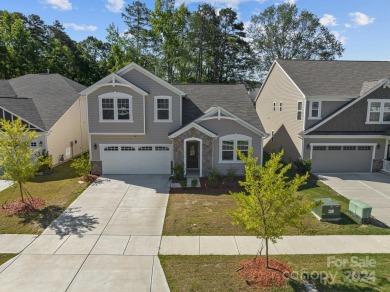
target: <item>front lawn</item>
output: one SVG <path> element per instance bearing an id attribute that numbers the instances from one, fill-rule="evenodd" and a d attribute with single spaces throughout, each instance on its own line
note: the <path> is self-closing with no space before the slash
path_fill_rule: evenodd
<path id="1" fill-rule="evenodd" d="M 227 194 L 221 195 L 216 195 L 211 191 L 207 194 L 175 194 L 170 194 L 164 226 L 163 235 L 248 235 L 248 233 L 240 227 L 232 225 L 232 219 L 227 212 L 236 208 L 235 202 L 233 197 Z M 301 231 L 293 228 L 289 228 L 285 235 L 355 235 L 378 234 L 390 234 L 390 229 L 381 228 L 370 225 L 362 225 L 357 223 L 356 220 L 347 214 L 349 200 L 335 192 L 329 187 L 312 177 L 311 177 L 301 191 L 307 193 L 309 199 L 320 198 L 330 198 L 340 203 L 342 212 L 342 220 L 334 223 L 318 221 L 311 213 L 306 215 L 304 219 L 307 229 Z"/>
<path id="2" fill-rule="evenodd" d="M 27 214 L 20 214 L 10 215 L 3 212 L 0 208 L 0 234 L 39 234 L 55 219 L 82 193 L 89 184 L 85 183 L 82 184 L 78 183 L 80 179 L 70 167 L 70 161 L 53 168 L 53 174 L 49 175 L 37 176 L 30 182 L 26 183 L 26 188 L 34 198 L 41 198 L 45 200 L 46 204 L 44 208 Z M 0 193 L 0 204 L 4 204 L 8 200 L 10 202 L 20 198 L 18 189 L 12 186 Z"/>
<path id="3" fill-rule="evenodd" d="M 349 254 L 342 255 L 294 255 L 272 256 L 272 259 L 277 259 L 286 262 L 292 268 L 295 281 L 290 280 L 285 288 L 274 289 L 269 291 L 304 291 L 301 285 L 302 279 L 305 275 L 312 275 L 313 281 L 316 285 L 319 291 L 390 291 L 390 255 L 370 254 L 360 254 L 356 256 Z M 248 256 L 170 256 L 160 255 L 159 257 L 167 279 L 171 291 L 253 291 L 255 290 L 239 279 L 236 271 L 239 267 L 240 263 L 248 259 Z M 355 265 L 355 262 L 367 265 L 359 267 Z M 321 280 L 314 280 L 316 279 L 320 273 Z"/>

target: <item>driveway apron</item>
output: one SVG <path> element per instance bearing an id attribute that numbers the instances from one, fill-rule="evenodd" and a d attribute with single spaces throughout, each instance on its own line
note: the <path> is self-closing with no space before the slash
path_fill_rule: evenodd
<path id="1" fill-rule="evenodd" d="M 165 214 L 169 193 L 169 183 L 167 175 L 116 175 L 101 178 L 91 186 L 70 205 L 65 212 L 61 215 L 15 259 L 6 265 L 0 274 L 0 286 L 2 291 L 78 291 L 82 290 L 97 291 L 170 291 L 157 255 L 159 250 Z"/>

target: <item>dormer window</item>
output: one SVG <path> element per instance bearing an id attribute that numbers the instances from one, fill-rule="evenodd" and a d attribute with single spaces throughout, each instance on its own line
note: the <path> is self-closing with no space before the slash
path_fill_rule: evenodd
<path id="1" fill-rule="evenodd" d="M 321 119 L 321 101 L 310 101 L 309 110 L 309 119 Z"/>
<path id="2" fill-rule="evenodd" d="M 367 123 L 370 124 L 390 124 L 390 100 L 368 100 L 368 104 Z"/>
<path id="3" fill-rule="evenodd" d="M 124 93 L 116 92 L 106 93 L 99 96 L 99 101 L 100 113 L 99 122 L 133 122 L 132 109 L 132 96 Z"/>

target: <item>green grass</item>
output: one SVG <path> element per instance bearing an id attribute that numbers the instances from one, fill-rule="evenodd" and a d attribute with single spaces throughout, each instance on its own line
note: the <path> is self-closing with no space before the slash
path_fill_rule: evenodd
<path id="1" fill-rule="evenodd" d="M 33 197 L 45 199 L 46 205 L 43 209 L 32 212 L 28 214 L 23 214 L 8 215 L 0 210 L 0 234 L 39 234 L 55 219 L 77 198 L 88 185 L 87 183 L 79 184 L 79 179 L 74 170 L 70 168 L 70 161 L 53 168 L 54 173 L 50 175 L 37 176 L 25 185 L 26 189 L 30 192 Z M 7 201 L 10 202 L 20 198 L 18 189 L 12 186 L 0 192 L 0 203 L 3 204 Z"/>
<path id="2" fill-rule="evenodd" d="M 304 272 L 312 273 L 319 272 L 323 275 L 336 275 L 333 283 L 329 281 L 315 281 L 318 291 L 345 291 L 350 292 L 365 291 L 390 291 L 390 255 L 369 254 L 365 255 L 362 254 L 357 256 L 359 261 L 364 259 L 375 260 L 376 263 L 371 267 L 354 267 L 351 263 L 351 255 L 343 254 L 345 255 L 335 255 L 337 260 L 346 260 L 349 262 L 342 267 L 328 266 L 328 259 L 329 255 L 295 255 L 273 256 L 270 258 L 281 260 L 289 264 L 293 271 L 300 275 Z M 166 256 L 160 255 L 159 257 L 167 279 L 170 288 L 172 292 L 178 291 L 182 292 L 187 291 L 255 291 L 244 282 L 239 279 L 236 271 L 242 262 L 249 258 L 248 256 Z M 296 278 L 300 281 L 292 281 L 291 279 L 286 287 L 266 291 L 303 291 L 301 284 L 300 276 Z M 353 280 L 349 280 L 348 275 L 353 274 L 358 276 Z M 359 273 L 363 273 L 365 270 L 370 277 L 366 277 Z M 361 279 L 371 280 L 365 283 Z"/>
<path id="3" fill-rule="evenodd" d="M 248 233 L 240 227 L 232 225 L 232 219 L 227 211 L 236 209 L 234 198 L 228 194 L 220 195 L 216 195 L 211 192 L 208 194 L 170 194 L 164 225 L 163 235 L 248 235 Z M 341 220 L 337 222 L 320 222 L 310 213 L 304 216 L 304 220 L 306 227 L 304 231 L 293 228 L 287 228 L 285 235 L 359 235 L 390 234 L 390 229 L 367 225 L 360 224 L 351 216 L 347 213 L 349 201 L 315 178 L 311 176 L 306 185 L 299 191 L 307 194 L 307 199 L 311 200 L 315 198 L 330 198 L 341 204 Z M 294 175 L 291 171 L 289 175 Z"/>
<path id="4" fill-rule="evenodd" d="M 18 254 L 12 254 L 6 253 L 8 254 L 1 254 L 0 252 L 0 265 L 4 264 L 6 262 L 17 255 Z"/>

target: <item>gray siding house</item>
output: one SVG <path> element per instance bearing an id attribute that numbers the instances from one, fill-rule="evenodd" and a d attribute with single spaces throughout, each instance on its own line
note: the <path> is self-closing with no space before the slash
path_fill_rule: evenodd
<path id="1" fill-rule="evenodd" d="M 200 176 L 205 176 L 209 168 L 214 167 L 224 172 L 233 167 L 238 173 L 243 173 L 243 164 L 237 157 L 233 149 L 237 148 L 245 152 L 252 146 L 261 164 L 262 156 L 263 140 L 266 136 L 252 103 L 243 85 L 171 85 L 136 64 L 133 63 L 113 73 L 86 89 L 81 94 L 87 98 L 87 119 L 93 172 L 97 174 L 172 174 L 172 165 L 183 164 L 187 173 L 190 170 Z"/>
<path id="2" fill-rule="evenodd" d="M 291 60 L 276 60 L 273 64 L 263 85 L 256 99 L 256 110 L 267 133 L 272 134 L 265 142 L 265 150 L 271 152 L 277 152 L 284 148 L 285 153 L 284 160 L 290 162 L 302 158 L 311 158 L 313 172 L 362 172 L 383 171 L 390 172 L 390 95 L 390 62 L 362 61 L 313 61 Z"/>

